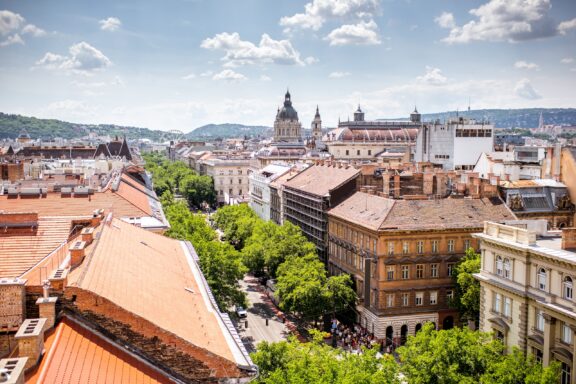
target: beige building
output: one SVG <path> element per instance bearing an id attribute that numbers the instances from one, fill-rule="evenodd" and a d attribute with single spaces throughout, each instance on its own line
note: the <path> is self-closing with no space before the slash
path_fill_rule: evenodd
<path id="1" fill-rule="evenodd" d="M 493 333 L 501 339 L 508 349 L 515 345 L 525 352 L 531 353 L 546 366 L 555 359 L 561 363 L 562 370 L 561 383 L 576 383 L 576 376 L 573 371 L 576 366 L 576 345 L 574 341 L 576 326 L 576 318 L 573 285 L 576 278 L 576 228 L 564 229 L 562 235 L 543 232 L 539 235 L 534 231 L 514 226 L 486 222 L 483 233 L 473 235 L 480 240 L 482 259 L 481 271 L 476 276 L 481 285 L 480 312 L 480 330 Z M 525 221 L 524 227 L 533 224 Z"/>
<path id="2" fill-rule="evenodd" d="M 213 155 L 207 158 L 200 160 L 201 164 L 202 173 L 211 176 L 214 181 L 214 187 L 216 191 L 218 203 L 227 204 L 231 204 L 248 200 L 249 192 L 249 178 L 253 161 L 250 155 L 246 154 L 240 154 L 234 155 Z"/>

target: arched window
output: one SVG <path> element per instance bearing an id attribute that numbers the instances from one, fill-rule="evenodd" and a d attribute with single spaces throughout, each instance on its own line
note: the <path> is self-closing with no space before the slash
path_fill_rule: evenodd
<path id="1" fill-rule="evenodd" d="M 503 274 L 503 265 L 502 258 L 501 256 L 497 256 L 496 261 L 496 271 L 497 275 L 502 276 Z"/>
<path id="2" fill-rule="evenodd" d="M 563 285 L 563 298 L 572 300 L 573 298 L 573 282 L 571 277 L 567 276 L 564 278 Z"/>
<path id="3" fill-rule="evenodd" d="M 507 258 L 505 258 L 503 263 L 504 267 L 504 277 L 507 279 L 511 279 L 511 263 L 509 259 Z"/>
<path id="4" fill-rule="evenodd" d="M 538 271 L 538 288 L 543 291 L 546 291 L 547 283 L 547 273 L 545 269 L 544 268 L 540 268 Z"/>

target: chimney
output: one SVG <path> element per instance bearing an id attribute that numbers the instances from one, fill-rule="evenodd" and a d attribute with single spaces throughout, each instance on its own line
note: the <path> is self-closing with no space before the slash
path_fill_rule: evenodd
<path id="1" fill-rule="evenodd" d="M 13 331 L 17 330 L 24 320 L 25 316 L 26 301 L 25 286 L 27 280 L 15 278 L 11 278 L 9 279 L 0 279 L 0 307 L 2 318 L 2 324 L 3 326 L 7 325 L 8 329 L 7 330 Z"/>
<path id="2" fill-rule="evenodd" d="M 69 248 L 70 256 L 70 262 L 72 267 L 78 266 L 83 260 L 85 256 L 85 249 L 86 243 L 83 241 L 75 241 L 73 245 Z"/>
<path id="3" fill-rule="evenodd" d="M 63 292 L 65 287 L 67 286 L 67 277 L 69 270 L 68 268 L 58 268 L 52 273 L 48 279 L 51 287 L 54 291 Z"/>
<path id="4" fill-rule="evenodd" d="M 40 318 L 45 318 L 46 320 L 44 330 L 45 331 L 53 327 L 55 323 L 56 314 L 55 305 L 58 299 L 57 297 L 49 297 L 50 282 L 46 279 L 43 284 L 43 297 L 37 299 L 36 304 L 39 308 L 39 312 Z"/>
<path id="5" fill-rule="evenodd" d="M 25 368 L 28 358 L 24 357 L 25 358 L 8 358 L 0 360 L 0 383 L 7 384 L 25 384 Z"/>
<path id="6" fill-rule="evenodd" d="M 97 227 L 101 222 L 103 218 L 104 212 L 104 210 L 102 209 L 97 209 L 99 210 L 94 210 L 93 213 L 91 222 L 91 226 L 93 227 Z"/>
<path id="7" fill-rule="evenodd" d="M 561 245 L 563 250 L 567 250 L 574 251 L 576 250 L 576 228 L 565 228 L 563 229 L 562 230 L 562 243 Z"/>
<path id="8" fill-rule="evenodd" d="M 81 232 L 81 237 L 82 241 L 86 242 L 87 245 L 91 244 L 92 240 L 93 242 L 93 238 L 94 228 L 92 227 L 85 227 L 87 228 L 83 228 Z"/>
<path id="9" fill-rule="evenodd" d="M 27 319 L 20 327 L 14 337 L 18 343 L 19 357 L 27 357 L 28 359 L 25 365 L 25 370 L 37 364 L 44 351 L 44 330 L 46 319 L 44 318 L 40 318 L 38 319 Z"/>

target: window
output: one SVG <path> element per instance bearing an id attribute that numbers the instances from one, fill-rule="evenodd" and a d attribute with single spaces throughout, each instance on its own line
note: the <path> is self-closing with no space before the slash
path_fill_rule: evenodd
<path id="1" fill-rule="evenodd" d="M 238 180 L 238 184 L 242 184 L 242 180 L 240 177 Z"/>
<path id="2" fill-rule="evenodd" d="M 438 240 L 432 240 L 432 251 L 433 253 L 437 253 L 438 251 Z"/>
<path id="3" fill-rule="evenodd" d="M 511 279 L 511 264 L 510 259 L 506 258 L 505 258 L 503 263 L 504 267 L 504 278 L 509 279 Z"/>
<path id="4" fill-rule="evenodd" d="M 435 291 L 431 292 L 430 293 L 430 305 L 436 305 L 437 303 L 437 292 Z"/>
<path id="5" fill-rule="evenodd" d="M 408 306 L 409 304 L 409 294 L 407 293 L 403 293 L 402 296 L 402 306 Z"/>
<path id="6" fill-rule="evenodd" d="M 346 155 L 349 155 L 349 150 L 346 150 Z"/>
<path id="7" fill-rule="evenodd" d="M 418 241 L 417 244 L 417 252 L 418 254 L 422 254 L 424 251 L 424 241 Z"/>
<path id="8" fill-rule="evenodd" d="M 501 256 L 497 256 L 496 261 L 496 274 L 500 276 L 504 275 L 503 274 L 503 263 L 502 258 Z"/>
<path id="9" fill-rule="evenodd" d="M 544 330 L 544 318 L 543 313 L 541 310 L 537 310 L 536 313 L 536 321 L 535 328 L 539 331 L 543 332 Z"/>
<path id="10" fill-rule="evenodd" d="M 377 253 L 377 240 L 373 240 L 373 254 L 376 255 Z"/>
<path id="11" fill-rule="evenodd" d="M 510 298 L 506 297 L 504 299 L 504 316 L 509 318 L 511 317 L 512 305 L 512 301 Z"/>
<path id="12" fill-rule="evenodd" d="M 431 264 L 430 267 L 430 274 L 432 278 L 437 278 L 438 276 L 438 264 Z"/>
<path id="13" fill-rule="evenodd" d="M 242 175 L 242 170 L 238 170 L 238 175 Z"/>
<path id="14" fill-rule="evenodd" d="M 388 255 L 393 255 L 394 253 L 394 244 L 391 240 L 389 243 L 388 241 Z"/>
<path id="15" fill-rule="evenodd" d="M 409 279 L 409 266 L 407 265 L 402 265 L 401 267 L 402 279 Z"/>
<path id="16" fill-rule="evenodd" d="M 368 154 L 369 156 L 373 153 L 372 152 L 371 150 L 368 150 Z"/>
<path id="17" fill-rule="evenodd" d="M 452 240 L 448 240 L 448 252 L 454 252 L 455 248 L 454 246 L 455 244 L 455 240 L 451 239 Z"/>
<path id="18" fill-rule="evenodd" d="M 242 189 L 239 190 L 239 195 L 242 195 Z"/>
<path id="19" fill-rule="evenodd" d="M 448 263 L 447 266 L 447 274 L 448 276 L 452 276 L 452 272 L 454 264 L 455 263 Z"/>
<path id="20" fill-rule="evenodd" d="M 403 254 L 407 254 L 409 251 L 409 244 L 406 240 L 405 242 L 404 240 L 403 245 L 402 251 L 403 249 Z"/>
<path id="21" fill-rule="evenodd" d="M 570 365 L 566 364 L 567 363 L 562 362 L 561 367 L 561 379 L 560 383 L 563 384 L 570 384 L 571 382 L 571 369 Z"/>
<path id="22" fill-rule="evenodd" d="M 229 189 L 229 195 L 232 195 L 233 194 L 233 190 L 231 189 Z"/>
<path id="23" fill-rule="evenodd" d="M 572 278 L 568 276 L 567 275 L 564 279 L 563 284 L 563 297 L 566 299 L 572 300 L 573 298 L 573 285 Z"/>
<path id="24" fill-rule="evenodd" d="M 359 157 L 360 153 L 360 150 L 357 150 L 357 154 Z"/>
<path id="25" fill-rule="evenodd" d="M 497 293 L 494 296 L 494 306 L 493 308 L 494 312 L 499 313 L 500 313 L 501 309 L 501 295 Z"/>
<path id="26" fill-rule="evenodd" d="M 471 242 L 468 238 L 467 240 L 464 240 L 464 249 L 467 250 L 470 248 L 471 248 Z"/>
<path id="27" fill-rule="evenodd" d="M 394 266 L 387 266 L 387 279 L 388 281 L 392 281 L 394 278 Z"/>
<path id="28" fill-rule="evenodd" d="M 447 301 L 449 301 L 453 300 L 454 294 L 453 295 L 453 290 L 447 290 L 446 293 L 446 297 Z"/>
<path id="29" fill-rule="evenodd" d="M 417 264 L 416 267 L 416 278 L 418 279 L 422 279 L 424 276 L 424 265 L 422 264 Z"/>
<path id="30" fill-rule="evenodd" d="M 417 292 L 415 295 L 415 305 L 418 306 L 424 305 L 423 304 L 423 292 Z"/>
<path id="31" fill-rule="evenodd" d="M 543 291 L 546 291 L 547 283 L 547 273 L 545 269 L 544 268 L 540 268 L 538 272 L 538 288 Z"/>
<path id="32" fill-rule="evenodd" d="M 561 333 L 562 342 L 566 343 L 567 344 L 572 344 L 572 330 L 568 324 L 564 323 L 562 325 L 562 335 Z"/>
<path id="33" fill-rule="evenodd" d="M 394 305 L 394 294 L 387 294 L 386 297 L 386 304 L 388 308 L 392 308 Z"/>
<path id="34" fill-rule="evenodd" d="M 228 170 L 228 174 L 231 175 L 233 174 L 233 170 Z"/>

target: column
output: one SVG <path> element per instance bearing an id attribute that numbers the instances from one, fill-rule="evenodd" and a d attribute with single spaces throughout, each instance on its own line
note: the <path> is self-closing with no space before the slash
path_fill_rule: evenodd
<path id="1" fill-rule="evenodd" d="M 545 367 L 549 365 L 551 361 L 551 350 L 554 344 L 555 334 L 555 327 L 556 319 L 545 312 L 543 315 L 545 322 L 544 328 L 543 365 Z"/>

